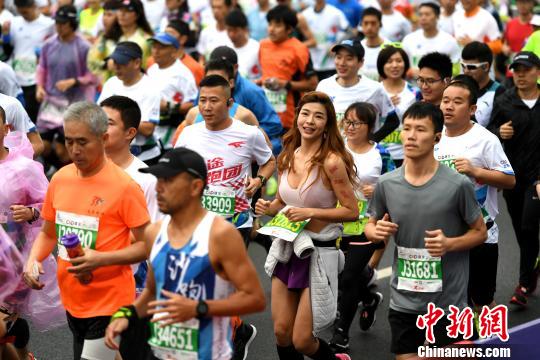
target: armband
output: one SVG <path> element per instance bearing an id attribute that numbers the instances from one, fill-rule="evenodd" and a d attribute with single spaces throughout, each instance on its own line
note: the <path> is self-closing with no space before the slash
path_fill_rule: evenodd
<path id="1" fill-rule="evenodd" d="M 135 307 L 132 305 L 127 305 L 129 306 L 124 306 L 119 308 L 111 317 L 110 322 L 112 323 L 115 319 L 125 318 L 129 320 L 133 319 L 138 318 L 138 316 Z"/>

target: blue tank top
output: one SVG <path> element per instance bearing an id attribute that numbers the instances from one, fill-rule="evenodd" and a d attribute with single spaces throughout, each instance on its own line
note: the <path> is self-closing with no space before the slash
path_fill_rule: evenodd
<path id="1" fill-rule="evenodd" d="M 229 110 L 229 116 L 233 118 L 234 118 L 236 113 L 239 106 L 239 104 L 235 102 L 234 102 Z M 201 114 L 199 113 L 198 113 L 195 119 L 194 123 L 198 123 L 203 121 L 204 120 Z"/>
<path id="2" fill-rule="evenodd" d="M 156 299 L 163 300 L 162 289 L 176 293 L 194 300 L 204 300 L 223 299 L 229 297 L 234 291 L 232 284 L 217 275 L 212 266 L 208 254 L 209 236 L 212 225 L 216 215 L 209 211 L 198 225 L 188 243 L 179 249 L 171 247 L 168 239 L 167 230 L 170 220 L 170 216 L 166 216 L 163 220 L 160 231 L 153 245 L 150 257 L 150 261 L 154 274 L 156 289 Z M 211 360 L 232 359 L 232 329 L 229 317 L 211 317 L 213 318 L 195 319 L 162 328 L 151 326 L 151 336 L 148 342 L 153 350 L 155 356 L 161 359 L 186 359 Z"/>

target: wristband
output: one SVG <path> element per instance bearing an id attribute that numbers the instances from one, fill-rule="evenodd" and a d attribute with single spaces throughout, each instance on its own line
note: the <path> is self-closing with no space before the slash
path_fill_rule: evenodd
<path id="1" fill-rule="evenodd" d="M 285 88 L 286 90 L 290 90 L 292 89 L 292 85 L 290 81 L 287 81 L 286 85 L 285 83 Z"/>
<path id="2" fill-rule="evenodd" d="M 265 185 L 267 182 L 266 176 L 265 178 L 263 175 L 257 175 L 257 179 L 258 177 L 261 181 L 261 186 L 265 186 Z"/>
<path id="3" fill-rule="evenodd" d="M 112 323 L 114 320 L 124 318 L 130 320 L 138 317 L 135 307 L 132 305 L 127 305 L 129 306 L 124 306 L 118 309 L 111 317 L 110 322 Z"/>
<path id="4" fill-rule="evenodd" d="M 34 223 L 36 221 L 40 218 L 40 214 L 39 209 L 37 209 L 33 207 L 27 207 L 31 210 L 32 214 L 32 218 L 28 221 L 26 221 L 30 224 Z"/>

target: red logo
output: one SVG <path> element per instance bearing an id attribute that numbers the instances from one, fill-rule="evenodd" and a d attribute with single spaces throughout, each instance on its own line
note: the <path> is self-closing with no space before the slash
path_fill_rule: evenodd
<path id="1" fill-rule="evenodd" d="M 239 141 L 237 142 L 233 142 L 228 144 L 228 145 L 233 147 L 236 148 L 241 148 L 245 143 L 245 141 Z"/>

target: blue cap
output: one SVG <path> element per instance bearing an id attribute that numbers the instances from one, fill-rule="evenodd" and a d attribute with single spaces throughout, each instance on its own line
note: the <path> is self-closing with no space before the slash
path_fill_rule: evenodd
<path id="1" fill-rule="evenodd" d="M 119 42 L 113 52 L 107 59 L 112 59 L 116 63 L 121 65 L 125 65 L 130 61 L 134 59 L 142 59 L 142 50 L 139 45 L 133 42 L 124 42 Z"/>
<path id="2" fill-rule="evenodd" d="M 174 48 L 179 49 L 180 46 L 179 43 L 175 37 L 170 34 L 165 32 L 160 32 L 162 33 L 158 33 L 148 40 L 151 41 L 156 41 L 164 45 L 176 47 Z"/>

